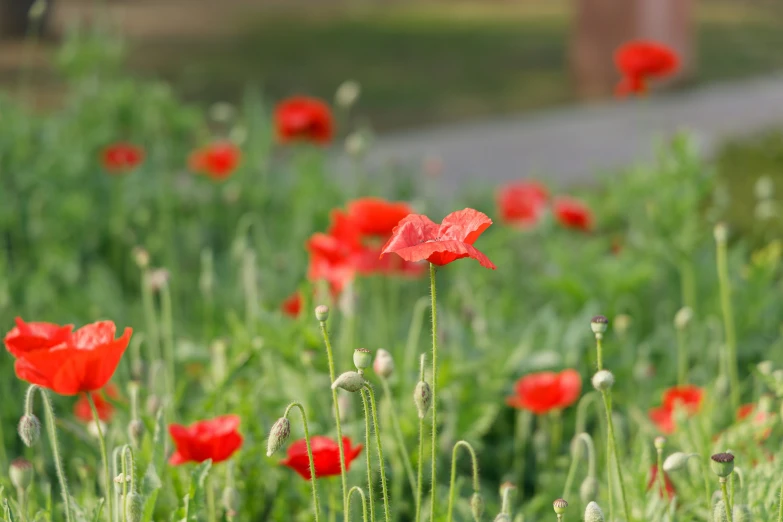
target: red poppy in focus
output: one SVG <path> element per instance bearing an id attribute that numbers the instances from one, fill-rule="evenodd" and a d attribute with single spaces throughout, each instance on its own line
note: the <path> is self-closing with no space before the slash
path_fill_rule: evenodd
<path id="1" fill-rule="evenodd" d="M 284 314 L 294 318 L 298 317 L 301 312 L 302 304 L 303 300 L 300 292 L 296 292 L 290 296 L 283 301 L 281 308 Z"/>
<path id="2" fill-rule="evenodd" d="M 668 47 L 657 42 L 637 40 L 626 43 L 619 47 L 615 53 L 615 63 L 623 77 L 616 89 L 616 94 L 621 97 L 630 94 L 645 94 L 648 88 L 647 83 L 649 79 L 662 79 L 676 73 L 680 65 L 680 61 L 676 53 Z"/>
<path id="3" fill-rule="evenodd" d="M 7 349 L 14 357 L 20 357 L 29 352 L 44 349 L 48 349 L 61 344 L 69 338 L 73 329 L 73 325 L 60 326 L 56 324 L 43 322 L 33 322 L 27 323 L 19 317 L 15 317 L 16 326 L 5 335 L 4 342 Z"/>
<path id="4" fill-rule="evenodd" d="M 100 391 L 91 393 L 100 420 L 107 422 L 111 419 L 114 411 L 113 405 L 106 398 L 116 399 L 118 395 L 117 389 L 113 384 L 109 383 Z M 74 415 L 79 419 L 88 423 L 94 421 L 87 394 L 82 394 L 74 405 Z"/>
<path id="5" fill-rule="evenodd" d="M 237 146 L 229 142 L 216 142 L 192 152 L 189 158 L 189 167 L 193 172 L 206 175 L 216 181 L 224 180 L 230 176 L 238 166 L 241 158 L 241 152 Z"/>
<path id="6" fill-rule="evenodd" d="M 137 167 L 144 160 L 144 152 L 142 148 L 129 143 L 119 142 L 106 147 L 102 152 L 102 162 L 106 171 L 117 174 L 126 173 Z"/>
<path id="7" fill-rule="evenodd" d="M 676 490 L 667 473 L 665 471 L 663 472 L 666 494 L 666 495 L 670 500 L 676 494 Z M 657 464 L 653 464 L 651 468 L 651 477 L 647 485 L 647 491 L 650 491 L 654 485 L 658 483 L 658 472 L 659 472 Z M 664 496 L 664 492 L 662 488 L 658 484 L 658 491 L 661 498 L 665 497 Z"/>
<path id="8" fill-rule="evenodd" d="M 330 142 L 334 132 L 334 125 L 330 107 L 322 100 L 315 98 L 300 96 L 295 96 L 287 99 L 279 103 L 275 110 L 274 118 L 278 140 L 283 143 L 300 140 L 323 144 Z"/>
<path id="9" fill-rule="evenodd" d="M 480 235 L 492 224 L 492 220 L 484 214 L 473 209 L 468 208 L 446 215 L 440 225 L 433 222 L 425 215 L 411 214 L 404 218 L 394 229 L 391 237 L 382 249 L 381 257 L 389 253 L 395 253 L 404 260 L 410 262 L 427 261 L 435 265 L 442 266 L 462 258 L 469 257 L 475 259 L 483 266 L 495 270 L 495 265 L 483 254 L 472 245 Z"/>
<path id="10" fill-rule="evenodd" d="M 411 214 L 412 210 L 408 204 L 401 202 L 390 202 L 380 198 L 368 197 L 355 200 L 347 205 L 347 217 L 356 227 L 362 236 L 380 236 L 387 237 L 391 235 L 395 227 L 402 219 Z"/>
<path id="11" fill-rule="evenodd" d="M 126 328 L 120 338 L 115 339 L 116 327 L 112 321 L 101 321 L 84 326 L 74 332 L 58 345 L 26 352 L 16 359 L 15 370 L 18 378 L 51 390 L 62 395 L 74 395 L 81 392 L 97 391 L 105 386 L 112 376 L 129 342 L 132 332 L 132 328 Z"/>
<path id="12" fill-rule="evenodd" d="M 338 443 L 329 438 L 324 436 L 314 436 L 310 438 L 316 477 L 317 478 L 340 475 L 340 460 Z M 294 470 L 306 480 L 310 480 L 311 476 L 305 439 L 294 442 L 289 446 L 286 459 L 280 463 Z M 363 447 L 360 443 L 353 447 L 350 438 L 343 436 L 343 447 L 346 471 L 350 469 L 351 462 L 359 455 Z"/>
<path id="13" fill-rule="evenodd" d="M 523 228 L 531 227 L 538 223 L 546 208 L 549 198 L 548 190 L 540 183 L 533 181 L 520 181 L 502 187 L 497 196 L 497 202 L 503 222 Z"/>
<path id="14" fill-rule="evenodd" d="M 554 200 L 554 214 L 562 226 L 587 232 L 591 230 L 593 226 L 593 215 L 589 208 L 582 202 L 572 198 L 562 197 Z"/>
<path id="15" fill-rule="evenodd" d="M 168 460 L 170 465 L 179 465 L 189 462 L 203 462 L 209 459 L 215 464 L 229 459 L 241 446 L 243 442 L 243 436 L 238 432 L 240 417 L 236 415 L 224 415 L 212 419 L 199 421 L 186 427 L 178 424 L 171 424 L 168 429 L 177 449 Z"/>
<path id="16" fill-rule="evenodd" d="M 526 375 L 517 381 L 515 388 L 515 395 L 507 398 L 506 402 L 509 406 L 530 411 L 538 415 L 547 413 L 553 410 L 561 410 L 571 405 L 578 399 L 581 392 L 582 383 L 580 374 L 571 368 L 558 373 L 550 372 L 542 372 Z"/>
<path id="17" fill-rule="evenodd" d="M 670 434 L 674 432 L 676 428 L 674 417 L 675 408 L 682 408 L 688 416 L 692 415 L 698 412 L 703 398 L 703 392 L 701 388 L 691 385 L 684 385 L 670 388 L 664 392 L 662 406 L 650 409 L 648 413 L 649 417 L 658 427 L 664 434 Z"/>

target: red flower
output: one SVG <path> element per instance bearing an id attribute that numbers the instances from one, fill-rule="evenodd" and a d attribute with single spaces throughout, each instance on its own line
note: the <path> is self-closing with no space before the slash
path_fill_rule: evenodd
<path id="1" fill-rule="evenodd" d="M 555 200 L 554 205 L 554 214 L 562 226 L 587 232 L 591 230 L 593 226 L 593 218 L 592 213 L 588 207 L 580 201 L 575 199 L 562 197 Z"/>
<path id="2" fill-rule="evenodd" d="M 340 467 L 339 448 L 338 443 L 327 437 L 321 436 L 314 436 L 310 438 L 313 456 L 316 478 L 340 475 Z M 293 443 L 289 446 L 286 459 L 280 463 L 294 470 L 306 480 L 310 480 L 311 476 L 305 439 Z M 363 447 L 360 443 L 353 447 L 350 438 L 343 436 L 343 449 L 345 456 L 345 463 L 346 471 L 350 469 L 350 464 L 360 453 Z"/>
<path id="3" fill-rule="evenodd" d="M 106 147 L 102 152 L 102 162 L 104 167 L 108 172 L 118 174 L 126 173 L 132 170 L 140 164 L 144 158 L 144 153 L 143 149 L 130 143 L 119 142 Z"/>
<path id="4" fill-rule="evenodd" d="M 111 419 L 114 411 L 114 407 L 105 397 L 114 399 L 118 397 L 117 389 L 113 384 L 109 383 L 102 391 L 92 393 L 92 397 L 100 420 L 107 422 Z M 94 421 L 87 394 L 82 394 L 74 405 L 74 415 L 79 419 L 88 423 Z"/>
<path id="5" fill-rule="evenodd" d="M 351 201 L 347 207 L 347 217 L 363 236 L 380 236 L 389 237 L 398 223 L 413 211 L 408 204 L 401 202 L 390 202 L 380 198 L 367 197 Z"/>
<path id="6" fill-rule="evenodd" d="M 204 174 L 216 181 L 224 180 L 230 176 L 238 166 L 241 158 L 241 151 L 233 144 L 229 142 L 217 142 L 206 146 L 191 153 L 189 160 L 189 168 L 194 172 L 200 174 Z"/>
<path id="7" fill-rule="evenodd" d="M 381 257 L 389 253 L 395 253 L 405 261 L 416 262 L 425 260 L 435 265 L 443 266 L 461 258 L 469 257 L 477 260 L 483 267 L 495 269 L 495 265 L 481 252 L 472 245 L 480 235 L 492 224 L 492 220 L 484 214 L 473 209 L 468 208 L 446 215 L 440 225 L 433 222 L 425 215 L 411 214 L 404 218 L 394 229 L 391 237 L 382 249 Z"/>
<path id="8" fill-rule="evenodd" d="M 7 349 L 14 357 L 22 357 L 25 353 L 37 350 L 48 349 L 61 344 L 69 338 L 73 329 L 73 325 L 60 326 L 56 324 L 43 322 L 36 322 L 26 323 L 19 317 L 15 317 L 16 326 L 5 335 L 4 342 Z"/>
<path id="9" fill-rule="evenodd" d="M 662 406 L 650 409 L 648 413 L 649 417 L 658 427 L 663 433 L 668 434 L 673 433 L 676 428 L 674 417 L 675 407 L 682 408 L 689 416 L 698 412 L 703 396 L 703 392 L 701 388 L 691 385 L 684 385 L 670 388 L 664 392 Z"/>
<path id="10" fill-rule="evenodd" d="M 301 96 L 295 96 L 287 99 L 279 103 L 275 110 L 275 123 L 278 139 L 282 143 L 300 140 L 323 144 L 330 142 L 334 132 L 334 125 L 331 111 L 328 105 L 320 99 Z"/>
<path id="11" fill-rule="evenodd" d="M 535 225 L 541 217 L 548 203 L 549 194 L 546 188 L 538 182 L 532 181 L 520 181 L 502 187 L 498 193 L 497 200 L 502 219 L 507 223 L 525 228 Z"/>
<path id="12" fill-rule="evenodd" d="M 112 321 L 102 321 L 87 325 L 75 331 L 59 344 L 23 353 L 16 359 L 15 368 L 17 377 L 28 382 L 51 390 L 62 395 L 72 395 L 82 392 L 96 391 L 104 387 L 113 375 L 128 344 L 132 333 L 132 328 L 126 328 L 121 338 L 115 339 L 116 327 Z"/>
<path id="13" fill-rule="evenodd" d="M 623 78 L 617 87 L 616 92 L 620 97 L 629 94 L 644 94 L 647 90 L 647 80 L 653 78 L 664 78 L 673 74 L 678 70 L 680 65 L 678 56 L 673 50 L 661 44 L 655 42 L 638 40 L 629 42 L 619 47 L 615 53 L 615 64 L 623 76 Z"/>
<path id="14" fill-rule="evenodd" d="M 506 402 L 509 406 L 520 409 L 528 410 L 538 415 L 547 413 L 552 410 L 561 410 L 571 405 L 579 398 L 582 384 L 580 374 L 571 368 L 558 373 L 550 372 L 540 372 L 527 375 L 518 380 L 515 387 L 516 395 L 507 398 Z"/>
<path id="15" fill-rule="evenodd" d="M 354 254 L 362 249 L 360 236 L 358 231 L 341 211 L 333 211 L 332 216 L 333 224 L 326 234 L 322 233 L 313 234 L 306 244 L 306 248 L 310 254 L 310 261 L 308 269 L 308 278 L 313 281 L 324 280 L 328 281 L 334 294 L 339 294 L 347 283 L 353 280 L 357 269 L 354 263 Z"/>
<path id="16" fill-rule="evenodd" d="M 281 306 L 283 312 L 287 315 L 294 318 L 298 317 L 301 312 L 303 298 L 300 292 L 296 292 L 284 300 Z"/>
<path id="17" fill-rule="evenodd" d="M 227 460 L 242 446 L 243 438 L 238 429 L 240 422 L 240 417 L 236 415 L 226 415 L 207 420 L 199 421 L 186 427 L 178 424 L 171 424 L 168 429 L 177 449 L 168 460 L 171 465 L 179 465 L 189 462 L 203 462 L 211 458 L 214 464 Z"/>
<path id="18" fill-rule="evenodd" d="M 666 494 L 670 500 L 676 493 L 674 486 L 669 477 L 667 473 L 664 471 L 664 479 Z M 658 482 L 657 478 L 658 476 L 658 468 L 657 464 L 653 464 L 651 470 L 651 477 L 647 485 L 647 491 L 650 491 L 654 485 Z M 658 486 L 659 495 L 662 499 L 664 496 L 664 492 L 662 487 Z"/>

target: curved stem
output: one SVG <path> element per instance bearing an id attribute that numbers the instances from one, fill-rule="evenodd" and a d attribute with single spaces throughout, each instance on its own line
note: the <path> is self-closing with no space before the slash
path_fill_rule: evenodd
<path id="1" fill-rule="evenodd" d="M 407 475 L 412 492 L 416 490 L 416 482 L 411 462 L 410 456 L 406 447 L 399 420 L 392 398 L 387 379 L 380 376 L 381 383 L 389 403 L 389 409 L 393 427 L 402 458 L 404 467 Z"/>
<path id="2" fill-rule="evenodd" d="M 783 522 L 783 484 L 782 482 L 781 486 L 779 499 L 780 501 L 779 509 L 778 520 L 777 522 Z"/>
<path id="3" fill-rule="evenodd" d="M 367 397 L 364 390 L 361 390 L 361 395 L 363 403 L 365 422 L 365 431 L 366 461 L 368 490 L 370 514 L 370 522 L 375 522 L 375 512 L 373 490 L 373 481 L 371 461 L 370 451 L 371 443 L 371 430 L 370 421 L 371 415 Z"/>
<path id="4" fill-rule="evenodd" d="M 378 455 L 381 480 L 382 493 L 384 505 L 385 517 L 386 522 L 390 522 L 391 518 L 389 505 L 387 485 L 385 469 L 385 463 L 383 453 L 377 412 L 377 408 L 374 390 L 367 382 L 364 386 L 369 395 L 373 420 Z"/>
<path id="5" fill-rule="evenodd" d="M 616 468 L 617 477 L 620 487 L 621 500 L 626 521 L 631 521 L 630 512 L 628 505 L 622 471 L 618 454 L 614 426 L 613 427 L 611 396 L 609 390 L 603 390 L 602 394 L 607 416 L 608 440 L 608 452 L 607 459 L 611 461 L 613 456 Z M 610 466 L 610 461 L 607 465 Z"/>
<path id="6" fill-rule="evenodd" d="M 576 469 L 578 461 L 581 456 L 579 441 L 583 441 L 587 449 L 588 465 L 588 477 L 595 478 L 596 472 L 595 451 L 593 441 L 589 434 L 585 433 L 580 433 L 574 440 L 575 444 L 573 445 L 572 458 L 567 477 L 563 493 L 562 498 L 569 498 L 570 492 L 575 476 Z"/>
<path id="7" fill-rule="evenodd" d="M 685 340 L 685 333 L 683 328 L 677 328 L 676 334 L 677 340 L 677 350 L 678 354 L 677 358 L 678 362 L 678 384 L 681 386 L 687 384 L 688 364 L 688 359 L 687 344 Z"/>
<path id="8" fill-rule="evenodd" d="M 453 515 L 453 506 L 455 493 L 456 471 L 456 463 L 457 451 L 459 447 L 464 447 L 470 454 L 472 463 L 473 479 L 473 489 L 476 494 L 480 491 L 480 480 L 478 468 L 478 463 L 476 454 L 473 448 L 467 441 L 462 440 L 457 442 L 454 446 L 452 454 L 452 461 L 449 493 L 447 517 L 447 522 L 451 522 Z"/>
<path id="9" fill-rule="evenodd" d="M 420 416 L 418 429 L 419 433 L 418 458 L 417 463 L 417 477 L 416 500 L 416 507 L 415 522 L 420 522 L 421 514 L 421 509 L 423 489 L 423 470 L 424 448 L 424 418 Z M 424 377 L 424 367 L 426 360 L 426 355 L 422 354 L 420 358 L 420 381 L 423 381 Z"/>
<path id="10" fill-rule="evenodd" d="M 591 391 L 583 396 L 579 401 L 577 406 L 575 426 L 575 432 L 580 434 L 586 432 L 586 417 L 587 407 L 600 396 L 597 391 Z"/>
<path id="11" fill-rule="evenodd" d="M 311 478 L 312 491 L 313 497 L 315 522 L 318 522 L 320 518 L 320 506 L 317 493 L 316 480 L 316 473 L 313 455 L 310 440 L 309 430 L 305 411 L 303 406 L 298 402 L 294 402 L 289 404 L 285 411 L 284 416 L 287 419 L 291 409 L 295 407 L 299 409 L 302 417 L 305 440 L 309 463 Z M 339 442 L 339 445 L 342 449 L 342 438 Z"/>
<path id="12" fill-rule="evenodd" d="M 733 409 L 736 410 L 740 404 L 740 387 L 738 371 L 736 337 L 734 318 L 731 299 L 731 288 L 728 270 L 727 247 L 725 240 L 716 241 L 717 259 L 717 266 L 722 314 L 723 318 L 726 348 L 725 360 L 731 387 L 731 397 Z"/>
<path id="13" fill-rule="evenodd" d="M 357 492 L 360 496 L 361 501 L 362 505 L 362 518 L 363 522 L 368 522 L 367 513 L 367 503 L 364 491 L 358 486 L 354 486 L 349 490 L 348 495 L 348 510 L 349 508 L 348 522 L 350 522 L 351 517 L 350 516 L 351 498 L 353 492 Z"/>
<path id="14" fill-rule="evenodd" d="M 114 510 L 114 496 L 112 493 L 112 483 L 109 470 L 109 464 L 108 453 L 105 439 L 101 425 L 101 421 L 91 393 L 86 394 L 91 408 L 99 439 L 101 453 L 103 462 L 106 493 L 108 510 L 107 513 L 109 522 L 112 522 L 112 518 Z"/>
<path id="15" fill-rule="evenodd" d="M 436 479 L 437 451 L 437 316 L 436 293 L 436 268 L 434 264 L 430 263 L 431 314 L 432 320 L 432 401 L 431 405 L 432 413 L 431 436 L 431 476 L 430 521 L 435 522 L 436 491 L 437 483 Z"/>
<path id="16" fill-rule="evenodd" d="M 724 502 L 724 506 L 727 519 L 730 522 L 732 521 L 732 515 L 729 502 L 729 498 L 727 490 L 727 483 L 726 478 L 722 477 L 720 479 L 720 484 L 723 502 Z"/>
<path id="17" fill-rule="evenodd" d="M 56 470 L 61 489 L 67 522 L 73 522 L 73 516 L 70 501 L 70 495 L 67 484 L 67 480 L 64 471 L 57 437 L 54 411 L 49 397 L 47 392 L 35 385 L 31 385 L 28 389 L 26 399 L 26 414 L 32 414 L 33 400 L 35 391 L 39 389 L 44 407 L 47 427 L 47 431 L 55 462 Z"/>

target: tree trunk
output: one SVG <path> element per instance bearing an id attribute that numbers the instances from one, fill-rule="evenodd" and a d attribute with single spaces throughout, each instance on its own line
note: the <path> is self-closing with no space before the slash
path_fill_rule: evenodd
<path id="1" fill-rule="evenodd" d="M 24 38 L 31 27 L 31 21 L 29 15 L 30 8 L 35 4 L 35 0 L 0 0 L 0 39 L 17 39 Z M 41 19 L 38 21 L 41 36 L 45 35 L 48 27 L 49 14 L 52 9 L 53 0 L 46 0 L 46 8 Z"/>

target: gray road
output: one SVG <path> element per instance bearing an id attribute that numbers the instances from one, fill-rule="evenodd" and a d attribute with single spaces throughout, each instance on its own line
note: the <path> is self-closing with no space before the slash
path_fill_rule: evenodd
<path id="1" fill-rule="evenodd" d="M 560 186 L 590 183 L 600 175 L 652 157 L 656 141 L 682 129 L 690 130 L 697 138 L 705 155 L 709 155 L 724 140 L 776 127 L 783 128 L 783 74 L 772 77 L 715 85 L 682 93 L 663 95 L 640 101 L 611 102 L 593 106 L 566 108 L 490 121 L 423 130 L 380 137 L 369 159 L 372 165 L 380 166 L 389 162 L 421 162 L 426 156 L 439 155 L 444 165 L 438 189 L 448 193 L 479 180 L 492 184 L 534 175 Z"/>

